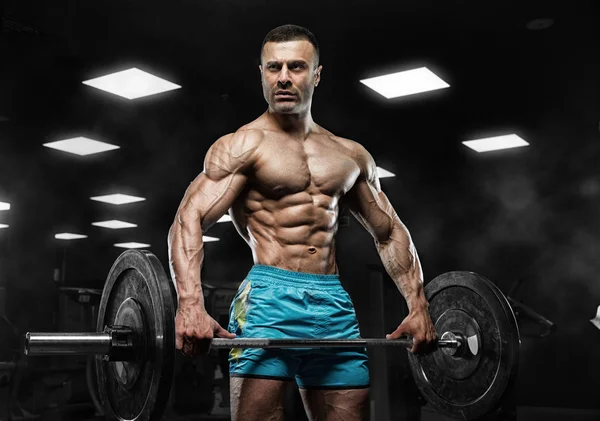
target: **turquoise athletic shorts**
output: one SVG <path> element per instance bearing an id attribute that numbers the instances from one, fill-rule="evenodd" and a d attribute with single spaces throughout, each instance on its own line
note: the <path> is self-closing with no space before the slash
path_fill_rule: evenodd
<path id="1" fill-rule="evenodd" d="M 322 275 L 294 272 L 263 265 L 254 265 L 241 285 L 231 305 L 228 330 L 236 334 L 238 338 L 334 338 L 351 339 L 360 337 L 359 327 L 351 299 L 340 283 L 339 275 Z M 369 373 L 366 348 L 316 348 L 311 349 L 232 349 L 229 356 L 230 376 L 287 380 L 295 380 L 300 388 L 341 389 L 369 387 Z"/>

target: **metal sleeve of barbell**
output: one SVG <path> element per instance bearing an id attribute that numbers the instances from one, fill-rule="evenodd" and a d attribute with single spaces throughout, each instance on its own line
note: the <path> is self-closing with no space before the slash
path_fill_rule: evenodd
<path id="1" fill-rule="evenodd" d="M 242 338 L 236 339 L 216 338 L 212 340 L 211 348 L 261 348 L 265 349 L 270 348 L 316 348 L 377 347 L 381 346 L 388 347 L 401 347 L 410 348 L 413 344 L 412 338 L 403 338 L 391 340 L 387 339 L 304 339 L 297 338 L 281 339 L 251 338 Z M 437 347 L 449 347 L 456 348 L 459 342 L 453 340 L 438 340 Z"/>
<path id="2" fill-rule="evenodd" d="M 54 355 L 59 354 L 66 355 L 83 355 L 108 354 L 111 348 L 112 336 L 108 333 L 94 332 L 96 333 L 61 333 L 57 332 L 49 333 L 30 332 L 25 335 L 25 355 L 35 356 L 38 355 Z"/>

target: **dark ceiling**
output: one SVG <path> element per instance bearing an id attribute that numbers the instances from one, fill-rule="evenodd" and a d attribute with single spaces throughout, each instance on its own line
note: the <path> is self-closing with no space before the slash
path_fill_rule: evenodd
<path id="1" fill-rule="evenodd" d="M 596 171 L 597 153 L 599 67 L 597 50 L 598 22 L 590 1 L 555 2 L 547 1 L 309 1 L 284 3 L 271 1 L 66 1 L 6 0 L 3 9 L 0 116 L 0 200 L 12 203 L 12 210 L 0 213 L 0 222 L 11 226 L 0 233 L 6 248 L 25 254 L 33 245 L 49 254 L 62 248 L 52 234 L 65 231 L 89 234 L 88 239 L 69 246 L 94 255 L 94 267 L 107 268 L 120 251 L 111 245 L 122 240 L 148 242 L 164 262 L 166 233 L 187 184 L 201 171 L 204 154 L 211 142 L 261 114 L 266 108 L 261 93 L 257 68 L 260 43 L 268 30 L 283 23 L 295 23 L 309 27 L 320 41 L 324 80 L 314 95 L 313 116 L 317 122 L 336 133 L 359 141 L 371 151 L 379 165 L 399 175 L 381 182 L 395 204 L 410 217 L 412 201 L 428 207 L 436 218 L 452 218 L 461 223 L 460 210 L 448 216 L 434 205 L 457 194 L 478 201 L 468 186 L 486 189 L 479 175 L 485 171 L 491 181 L 515 171 L 534 170 L 538 196 L 574 187 L 570 184 L 560 185 L 540 176 L 556 171 L 578 175 L 573 183 L 582 183 Z M 135 65 L 180 85 L 184 88 L 131 102 L 83 85 L 81 81 Z M 360 84 L 358 79 L 422 65 L 430 67 L 451 85 L 450 89 L 387 101 Z M 529 148 L 480 156 L 460 145 L 461 140 L 515 131 L 532 144 Z M 42 147 L 43 143 L 80 135 L 120 145 L 119 150 L 82 158 Z M 146 196 L 145 202 L 117 207 L 90 201 L 88 197 L 117 192 Z M 90 226 L 90 222 L 115 218 L 139 224 L 138 230 L 109 231 Z M 525 24 L 537 18 L 554 18 L 554 25 L 544 30 L 528 30 Z M 428 228 L 413 209 L 413 223 L 426 248 Z M 231 224 L 219 224 L 210 234 L 236 240 Z M 94 277 L 85 271 L 76 275 L 87 279 Z"/>

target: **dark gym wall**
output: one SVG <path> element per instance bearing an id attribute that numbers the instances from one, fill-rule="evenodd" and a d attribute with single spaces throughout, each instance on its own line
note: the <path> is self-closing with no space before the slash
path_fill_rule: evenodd
<path id="1" fill-rule="evenodd" d="M 426 281 L 449 270 L 472 270 L 488 277 L 506 293 L 521 281 L 513 296 L 558 325 L 556 332 L 544 338 L 522 337 L 519 404 L 600 409 L 594 380 L 599 378 L 600 332 L 589 322 L 599 304 L 600 194 L 598 120 L 599 65 L 597 51 L 598 25 L 592 2 L 573 2 L 573 10 L 540 7 L 542 2 L 455 2 L 439 4 L 408 2 L 402 14 L 382 13 L 380 9 L 349 8 L 344 23 L 339 18 L 339 2 L 319 1 L 315 8 L 329 13 L 334 24 L 310 10 L 296 19 L 314 30 L 322 42 L 323 80 L 315 95 L 313 114 L 316 121 L 335 133 L 356 140 L 369 149 L 379 165 L 396 173 L 396 178 L 382 179 L 381 186 L 410 230 L 422 262 Z M 276 13 L 298 11 L 258 9 L 252 22 L 231 13 L 230 2 L 204 3 L 194 10 L 149 6 L 136 20 L 123 2 L 108 2 L 123 13 L 93 15 L 107 7 L 106 2 L 88 2 L 84 11 L 70 1 L 70 10 L 30 8 L 34 2 L 10 2 L 10 30 L 3 24 L 1 70 L 0 121 L 0 200 L 13 203 L 10 212 L 0 212 L 0 222 L 12 225 L 0 233 L 0 285 L 6 285 L 6 312 L 22 332 L 54 327 L 57 302 L 55 268 L 66 285 L 101 288 L 110 266 L 121 250 L 112 246 L 117 235 L 90 228 L 90 222 L 107 218 L 142 221 L 138 231 L 167 269 L 166 234 L 184 190 L 201 169 L 208 144 L 264 112 L 256 66 L 257 46 L 268 29 L 283 22 Z M 138 61 L 170 75 L 185 87 L 181 91 L 132 104 L 83 88 L 80 80 L 122 63 Z M 349 226 L 340 227 L 338 238 L 339 265 L 343 281 L 355 302 L 360 322 L 367 332 L 376 323 L 369 305 L 369 264 L 380 264 L 371 238 L 351 217 Z M 435 66 L 453 85 L 449 90 L 388 102 L 368 92 L 357 79 L 391 68 L 395 70 L 417 63 Z M 220 237 L 221 242 L 207 244 L 203 279 L 213 282 L 241 280 L 251 265 L 251 253 L 230 224 L 218 224 L 206 234 Z M 123 146 L 118 152 L 80 160 L 40 146 L 66 134 L 93 133 Z M 479 155 L 459 144 L 463 140 L 515 130 L 531 143 L 529 148 Z M 89 196 L 124 187 L 148 201 L 116 208 L 89 202 Z M 526 20 L 549 13 L 557 24 L 546 31 L 531 32 L 525 29 Z M 88 230 L 90 241 L 57 243 L 52 234 L 64 230 Z M 217 28 L 226 18 L 235 33 Z M 237 66 L 218 66 L 233 56 Z M 32 31 L 35 22 L 43 22 L 38 32 Z"/>

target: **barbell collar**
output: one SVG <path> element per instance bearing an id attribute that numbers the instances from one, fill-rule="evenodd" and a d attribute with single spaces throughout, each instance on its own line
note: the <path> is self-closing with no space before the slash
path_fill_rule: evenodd
<path id="1" fill-rule="evenodd" d="M 80 355 L 109 354 L 112 343 L 112 335 L 109 333 L 62 333 L 54 332 L 48 333 L 30 332 L 25 335 L 25 355 L 31 356 L 52 355 Z"/>
<path id="2" fill-rule="evenodd" d="M 24 354 L 30 356 L 53 355 L 104 355 L 106 360 L 115 361 L 126 361 L 134 359 L 137 348 L 134 342 L 133 330 L 124 326 L 107 326 L 103 332 L 88 333 L 56 332 L 47 333 L 29 332 L 25 335 Z"/>

